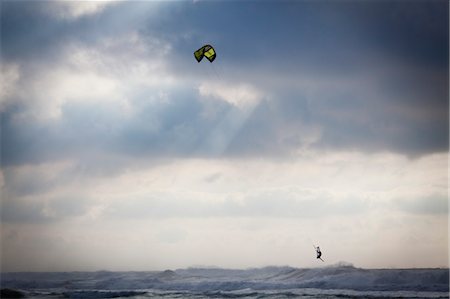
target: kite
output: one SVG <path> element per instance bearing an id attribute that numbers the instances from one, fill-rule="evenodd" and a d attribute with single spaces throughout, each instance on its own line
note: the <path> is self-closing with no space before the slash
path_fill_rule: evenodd
<path id="1" fill-rule="evenodd" d="M 211 63 L 215 60 L 216 56 L 216 53 L 214 49 L 211 45 L 205 45 L 193 53 L 197 61 L 200 62 L 205 56 Z"/>

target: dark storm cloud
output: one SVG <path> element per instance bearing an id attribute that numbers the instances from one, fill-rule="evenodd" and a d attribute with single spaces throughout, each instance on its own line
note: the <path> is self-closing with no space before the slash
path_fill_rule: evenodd
<path id="1" fill-rule="evenodd" d="M 419 2 L 257 2 L 201 2 L 195 3 L 179 2 L 158 4 L 158 13 L 151 13 L 154 4 L 143 2 L 118 3 L 95 14 L 69 20 L 49 16 L 47 2 L 7 2 L 2 3 L 2 62 L 20 64 L 21 77 L 17 89 L 26 89 L 35 77 L 64 61 L 67 44 L 95 48 L 101 38 L 111 38 L 136 31 L 150 49 L 155 38 L 170 43 L 171 50 L 164 60 L 178 80 L 205 75 L 205 66 L 194 61 L 192 51 L 204 43 L 213 43 L 218 52 L 217 65 L 226 84 L 248 83 L 272 95 L 271 100 L 263 99 L 233 137 L 222 154 L 238 157 L 260 155 L 283 156 L 307 144 L 317 149 L 375 151 L 391 151 L 409 155 L 421 155 L 448 150 L 448 3 L 444 1 Z M 150 91 L 135 91 L 128 95 L 131 105 L 143 105 L 128 119 L 119 118 L 117 112 L 100 105 L 68 102 L 62 107 L 62 119 L 45 123 L 17 122 L 14 117 L 22 112 L 27 101 L 22 100 L 20 105 L 13 96 L 6 99 L 7 107 L 2 112 L 2 162 L 4 166 L 34 163 L 70 158 L 91 161 L 106 152 L 119 155 L 158 158 L 165 157 L 214 156 L 214 151 L 202 147 L 221 117 L 236 108 L 216 100 L 216 115 L 212 118 L 204 118 L 205 102 L 200 100 L 195 87 L 182 86 L 170 92 L 169 104 L 150 104 L 145 102 Z M 305 78 L 317 86 L 312 89 L 301 81 Z"/>
<path id="2" fill-rule="evenodd" d="M 322 123 L 323 135 L 317 146 L 321 147 L 343 149 L 350 148 L 367 151 L 381 151 L 385 150 L 402 153 L 413 156 L 436 152 L 445 152 L 448 147 L 448 100 L 448 93 L 446 89 L 446 76 L 430 78 L 416 70 L 401 72 L 398 77 L 388 74 L 385 79 L 376 80 L 376 85 L 372 90 L 352 91 L 321 98 L 311 110 L 316 114 L 312 117 Z M 398 85 L 403 85 L 401 92 Z"/>
<path id="3" fill-rule="evenodd" d="M 379 56 L 389 55 L 412 64 L 421 64 L 446 70 L 448 30 L 448 4 L 444 1 L 435 1 L 424 3 L 423 1 L 343 2 L 291 2 L 287 3 L 271 2 L 247 2 L 243 3 L 225 2 L 219 4 L 212 2 L 205 2 L 192 5 L 185 3 L 160 20 L 161 25 L 155 28 L 163 34 L 178 36 L 181 28 L 192 35 L 191 41 L 183 39 L 174 39 L 175 46 L 183 52 L 188 51 L 201 42 L 213 41 L 220 50 L 220 57 L 228 64 L 236 64 L 261 70 L 268 69 L 293 74 L 305 67 L 312 72 L 341 74 L 367 66 L 361 65 L 374 60 Z"/>
<path id="4" fill-rule="evenodd" d="M 224 13 L 219 16 L 218 7 L 211 3 L 202 3 L 196 7 L 186 8 L 190 19 L 195 20 L 188 24 L 180 11 L 177 20 L 202 32 L 207 36 L 216 37 L 225 62 L 230 65 L 239 64 L 242 68 L 255 70 L 255 80 L 244 71 L 240 79 L 258 82 L 256 72 L 266 73 L 269 80 L 290 82 L 275 91 L 277 103 L 258 108 L 233 141 L 228 151 L 238 155 L 244 152 L 257 155 L 266 151 L 284 153 L 298 146 L 298 142 L 282 142 L 280 132 L 289 127 L 297 126 L 300 131 L 307 123 L 321 127 L 323 135 L 316 144 L 318 148 L 356 149 L 370 152 L 384 150 L 414 155 L 445 151 L 448 147 L 448 3 L 441 1 L 426 2 L 418 1 L 404 2 L 377 2 L 296 2 L 283 5 L 276 3 L 246 3 L 238 7 L 232 3 L 224 4 Z M 295 76 L 305 74 L 320 84 L 322 79 L 348 79 L 343 88 L 334 88 L 324 84 L 320 86 L 323 90 L 311 96 L 304 89 L 295 87 Z M 369 85 L 364 91 L 358 87 L 361 83 Z M 222 40 L 228 41 L 226 45 L 220 45 Z"/>

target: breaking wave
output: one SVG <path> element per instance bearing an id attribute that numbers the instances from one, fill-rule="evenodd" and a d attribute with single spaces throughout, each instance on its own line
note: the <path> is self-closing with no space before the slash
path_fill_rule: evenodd
<path id="1" fill-rule="evenodd" d="M 44 294 L 58 298 L 156 298 L 198 298 L 267 298 L 274 296 L 281 298 L 321 295 L 355 297 L 385 297 L 448 298 L 449 284 L 449 269 L 361 269 L 347 263 L 340 263 L 329 267 L 303 269 L 290 267 L 270 267 L 239 270 L 212 268 L 194 268 L 147 272 L 119 272 L 101 271 L 97 272 L 11 273 L 3 273 L 1 277 L 2 288 L 8 288 L 22 291 L 37 298 Z"/>

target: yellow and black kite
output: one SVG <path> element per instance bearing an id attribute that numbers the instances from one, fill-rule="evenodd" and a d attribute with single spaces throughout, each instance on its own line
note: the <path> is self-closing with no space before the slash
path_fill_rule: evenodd
<path id="1" fill-rule="evenodd" d="M 197 61 L 199 62 L 205 57 L 211 62 L 213 62 L 216 57 L 216 53 L 214 49 L 211 45 L 205 45 L 193 53 Z"/>

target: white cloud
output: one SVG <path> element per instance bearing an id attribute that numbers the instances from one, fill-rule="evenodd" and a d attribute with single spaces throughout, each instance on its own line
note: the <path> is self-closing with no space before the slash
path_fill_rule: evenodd
<path id="1" fill-rule="evenodd" d="M 118 1 L 104 0 L 84 1 L 59 0 L 54 2 L 47 6 L 47 12 L 54 17 L 60 19 L 70 20 L 74 20 L 82 17 L 94 15 L 99 13 L 105 9 L 109 5 L 114 4 L 120 2 Z"/>
<path id="2" fill-rule="evenodd" d="M 73 71 L 63 68 L 47 72 L 41 81 L 35 81 L 34 89 L 31 94 L 39 95 L 41 100 L 38 104 L 38 109 L 43 117 L 54 118 L 59 118 L 61 115 L 61 107 L 68 103 L 81 102 L 107 102 L 111 103 L 120 101 L 122 100 L 120 86 L 117 81 L 113 79 L 94 72 L 86 71 Z M 121 104 L 126 106 L 126 103 Z"/>
<path id="3" fill-rule="evenodd" d="M 213 82 L 207 82 L 201 84 L 198 88 L 199 94 L 203 97 L 212 97 L 226 102 L 241 109 L 251 109 L 259 103 L 263 98 L 263 93 L 254 87 L 248 84 L 235 84 L 237 85 L 221 83 Z"/>
<path id="4" fill-rule="evenodd" d="M 74 44 L 66 49 L 69 64 L 77 69 L 94 71 L 106 76 L 114 77 L 115 79 L 136 84 L 152 85 L 170 83 L 172 79 L 167 69 L 167 57 L 172 49 L 169 43 L 155 37 L 143 36 L 135 32 L 128 32 L 125 34 L 112 37 L 102 38 L 93 46 L 87 47 Z"/>
<path id="5" fill-rule="evenodd" d="M 0 97 L 0 111 L 4 110 L 4 106 L 6 103 L 7 97 L 11 96 L 17 88 L 17 84 L 20 78 L 20 72 L 18 64 L 8 63 L 3 62 L 0 64 L 1 68 Z"/>
<path id="6" fill-rule="evenodd" d="M 161 89 L 173 84 L 173 78 L 168 71 L 165 60 L 171 49 L 170 44 L 157 39 L 145 39 L 136 32 L 111 38 L 100 39 L 95 45 L 91 46 L 75 43 L 67 44 L 64 49 L 64 54 L 55 66 L 41 65 L 24 66 L 33 70 L 21 83 L 20 87 L 17 83 L 19 76 L 19 65 L 5 66 L 3 83 L 5 87 L 2 92 L 9 96 L 14 96 L 17 101 L 23 103 L 24 109 L 14 117 L 22 119 L 51 120 L 60 119 L 64 105 L 72 103 L 96 103 L 113 107 L 120 107 L 120 111 L 125 115 L 130 114 L 132 107 L 130 100 L 136 90 L 146 89 L 150 92 L 149 99 L 164 99 L 160 95 Z"/>
<path id="7" fill-rule="evenodd" d="M 365 155 L 354 153 L 319 155 L 314 154 L 286 161 L 236 160 L 214 160 L 192 159 L 173 161 L 169 164 L 147 166 L 139 161 L 130 161 L 126 172 L 119 172 L 117 176 L 98 176 L 87 173 L 84 177 L 77 175 L 77 171 L 84 172 L 83 168 L 78 168 L 74 162 L 57 163 L 18 167 L 8 171 L 6 184 L 17 189 L 28 187 L 33 177 L 40 177 L 34 183 L 53 186 L 43 192 L 52 197 L 63 197 L 68 194 L 81 194 L 79 190 L 83 190 L 83 197 L 94 198 L 93 202 L 89 205 L 96 216 L 108 214 L 108 208 L 118 209 L 116 215 L 120 215 L 122 203 L 128 207 L 126 214 L 130 217 L 143 214 L 143 209 L 157 207 L 163 212 L 159 215 L 151 214 L 160 217 L 200 217 L 194 206 L 205 209 L 204 215 L 233 216 L 250 215 L 271 216 L 273 207 L 277 204 L 280 211 L 275 215 L 281 217 L 288 216 L 303 204 L 308 205 L 318 203 L 307 207 L 312 213 L 320 217 L 322 208 L 326 209 L 335 205 L 335 215 L 340 216 L 346 213 L 367 212 L 371 210 L 391 210 L 398 213 L 398 206 L 390 203 L 396 203 L 399 198 L 409 199 L 414 193 L 415 199 L 446 195 L 445 174 L 445 164 L 438 167 L 436 161 L 445 161 L 446 155 L 432 156 L 421 161 L 405 159 L 401 156 L 389 154 Z M 77 180 L 66 180 L 64 176 L 77 177 Z M 216 173 L 217 178 L 212 181 L 207 179 Z M 359 205 L 352 210 L 351 204 Z"/>
<path id="8" fill-rule="evenodd" d="M 415 266 L 445 266 L 447 256 L 444 252 L 448 238 L 445 214 L 431 214 L 413 201 L 414 213 L 410 213 L 410 204 L 403 200 L 399 206 L 398 197 L 410 199 L 411 189 L 420 197 L 446 193 L 446 154 L 430 156 L 417 160 L 409 160 L 401 156 L 387 153 L 371 155 L 347 152 L 324 154 L 311 153 L 287 161 L 277 161 L 253 159 L 195 159 L 173 160 L 168 164 L 145 165 L 145 161 L 130 162 L 126 171 L 114 176 L 91 176 L 71 163 L 50 164 L 22 167 L 14 177 L 16 185 L 27 184 L 26 174 L 44 177 L 43 184 L 56 179 L 55 187 L 42 191 L 38 196 L 30 194 L 25 198 L 16 198 L 24 204 L 17 208 L 30 209 L 24 215 L 43 213 L 57 222 L 45 222 L 26 229 L 25 218 L 2 229 L 4 236 L 14 228 L 18 237 L 6 245 L 5 252 L 15 270 L 26 269 L 43 269 L 38 260 L 50 260 L 50 253 L 37 245 L 35 237 L 54 240 L 62 236 L 71 242 L 71 252 L 78 252 L 75 258 L 58 246 L 52 247 L 52 254 L 62 261 L 55 270 L 80 269 L 107 269 L 136 270 L 185 267 L 197 264 L 231 267 L 263 266 L 269 264 L 287 264 L 295 266 L 313 266 L 308 256 L 312 242 L 320 244 L 330 263 L 347 260 L 364 267 L 409 267 L 414 260 Z M 389 252 L 402 252 L 405 247 L 417 248 L 408 252 L 407 257 L 399 259 L 389 256 Z M 21 257 L 29 258 L 29 268 L 13 261 Z M 69 257 L 80 262 L 75 265 L 63 261 Z M 33 252 L 18 250 L 19 246 L 33 248 Z M 13 177 L 6 173 L 6 189 Z M 121 248 L 104 255 L 106 248 Z M 71 180 L 57 180 L 69 173 Z M 131 242 L 140 246 L 122 246 Z M 126 260 L 136 256 L 136 261 Z"/>

